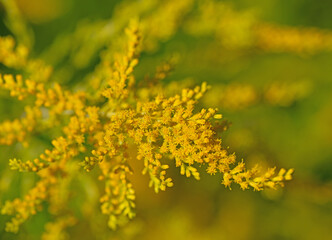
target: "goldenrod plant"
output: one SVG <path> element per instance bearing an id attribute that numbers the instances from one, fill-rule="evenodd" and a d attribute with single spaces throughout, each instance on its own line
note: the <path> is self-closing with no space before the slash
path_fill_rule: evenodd
<path id="1" fill-rule="evenodd" d="M 102 213 L 109 216 L 108 226 L 113 229 L 135 216 L 135 192 L 127 176 L 131 174 L 128 150 L 130 143 L 137 147 L 137 160 L 142 162 L 142 174 L 148 174 L 151 186 L 156 193 L 174 185 L 171 177 L 166 177 L 167 169 L 173 164 L 180 169 L 180 174 L 200 180 L 200 174 L 196 167 L 205 165 L 207 174 L 222 173 L 222 183 L 229 188 L 232 182 L 239 184 L 242 189 L 252 188 L 259 191 L 265 188 L 275 188 L 291 178 L 294 169 L 287 170 L 282 169 L 276 173 L 273 167 L 262 175 L 258 175 L 258 168 L 246 169 L 243 161 L 236 162 L 235 154 L 228 154 L 221 144 L 221 140 L 217 137 L 213 127 L 215 121 L 221 119 L 222 115 L 212 108 L 198 110 L 194 107 L 209 87 L 205 82 L 193 89 L 184 89 L 177 95 L 167 98 L 162 93 L 143 101 L 138 97 L 133 70 L 138 63 L 141 38 L 137 22 L 133 22 L 126 30 L 127 37 L 122 52 L 116 53 L 110 62 L 102 61 L 100 68 L 95 69 L 104 75 L 95 92 L 90 94 L 84 91 L 70 92 L 57 83 L 41 82 L 31 79 L 23 79 L 22 75 L 5 74 L 0 76 L 1 81 L 0 86 L 9 91 L 10 95 L 22 101 L 31 101 L 32 105 L 27 105 L 24 117 L 11 121 L 6 121 L 1 124 L 1 144 L 11 145 L 16 142 L 21 142 L 27 145 L 30 137 L 42 130 L 56 127 L 62 124 L 62 133 L 51 141 L 52 147 L 33 160 L 10 159 L 9 163 L 10 169 L 22 172 L 36 172 L 40 179 L 32 189 L 23 198 L 5 202 L 0 213 L 13 216 L 6 226 L 6 230 L 14 233 L 18 231 L 20 225 L 39 210 L 43 202 L 49 202 L 51 211 L 60 216 L 61 208 L 58 197 L 65 180 L 79 169 L 71 167 L 74 161 L 89 173 L 96 167 L 100 173 L 98 179 L 105 182 L 105 193 L 100 199 Z M 1 45 L 14 59 L 20 58 L 13 46 Z M 167 68 L 157 71 L 157 77 Z"/>
<path id="2" fill-rule="evenodd" d="M 264 173 L 259 173 L 258 166 L 247 169 L 243 160 L 237 161 L 235 155 L 228 153 L 216 131 L 215 125 L 222 120 L 222 115 L 214 108 L 198 109 L 196 105 L 210 87 L 204 82 L 192 89 L 185 88 L 169 98 L 166 93 L 160 91 L 160 80 L 164 79 L 172 68 L 172 63 L 165 62 L 156 71 L 154 77 L 144 80 L 143 85 L 136 81 L 134 70 L 139 61 L 141 51 L 157 39 L 168 37 L 174 27 L 170 25 L 161 32 L 159 26 L 150 33 L 152 20 L 148 18 L 141 24 L 134 19 L 125 30 L 125 35 L 121 32 L 116 36 L 118 44 L 107 48 L 101 53 L 101 61 L 85 81 L 87 87 L 77 90 L 53 80 L 53 68 L 39 59 L 33 59 L 29 54 L 30 48 L 22 41 L 16 42 L 12 36 L 0 37 L 0 62 L 9 69 L 16 69 L 18 73 L 0 73 L 0 88 L 25 104 L 24 114 L 15 120 L 6 120 L 0 124 L 0 145 L 22 144 L 25 148 L 29 148 L 29 142 L 50 129 L 56 129 L 49 137 L 51 146 L 32 159 L 18 159 L 13 152 L 13 158 L 8 161 L 11 170 L 21 172 L 33 172 L 38 176 L 34 187 L 25 193 L 23 197 L 5 201 L 1 207 L 1 214 L 11 216 L 5 227 L 6 231 L 17 233 L 21 225 L 47 205 L 48 212 L 54 216 L 54 222 L 46 224 L 43 239 L 52 239 L 52 233 L 58 232 L 60 238 L 65 228 L 69 227 L 77 221 L 69 206 L 72 197 L 70 185 L 72 181 L 85 171 L 98 173 L 90 176 L 104 183 L 104 194 L 100 196 L 101 212 L 108 216 L 108 226 L 114 230 L 135 216 L 135 189 L 127 177 L 133 173 L 130 161 L 141 161 L 142 173 L 150 179 L 149 185 L 157 193 L 173 186 L 173 179 L 167 176 L 168 169 L 174 166 L 178 168 L 181 175 L 199 180 L 201 172 L 198 168 L 204 167 L 209 175 L 220 174 L 220 182 L 230 189 L 232 183 L 239 184 L 243 190 L 250 188 L 259 191 L 265 188 L 276 188 L 284 185 L 284 181 L 291 180 L 293 170 L 270 168 Z M 171 13 L 164 12 L 166 20 L 161 18 L 162 23 L 170 23 Z M 140 91 L 148 86 L 151 94 L 145 95 Z M 134 145 L 136 149 L 135 160 L 130 152 Z M 174 6 L 168 5 L 175 17 Z M 150 17 L 159 19 L 159 15 Z M 177 2 L 176 7 L 183 6 Z"/>
<path id="3" fill-rule="evenodd" d="M 148 185 L 158 196 L 170 188 L 176 188 L 179 183 L 178 176 L 204 181 L 215 181 L 237 194 L 237 189 L 260 191 L 271 199 L 279 194 L 286 181 L 292 180 L 294 170 L 291 164 L 276 161 L 278 155 L 286 155 L 285 150 L 269 155 L 258 151 L 269 143 L 254 135 L 249 122 L 243 129 L 231 131 L 232 113 L 260 107 L 288 111 L 311 96 L 315 89 L 315 81 L 296 79 L 291 81 L 276 78 L 256 85 L 248 82 L 211 83 L 209 75 L 199 82 L 191 78 L 190 71 L 197 73 L 195 62 L 183 62 L 195 54 L 199 55 L 200 66 L 206 64 L 200 54 L 206 50 L 207 58 L 219 58 L 222 51 L 237 59 L 251 51 L 260 54 L 289 53 L 303 56 L 331 50 L 331 33 L 318 28 L 288 27 L 259 20 L 258 15 L 254 10 L 237 10 L 230 2 L 201 0 L 165 1 L 150 0 L 142 1 L 124 1 L 114 4 L 112 16 L 94 20 L 82 20 L 69 32 L 57 35 L 43 47 L 38 47 L 39 39 L 34 34 L 36 24 L 51 21 L 66 12 L 66 3 L 62 1 L 48 0 L 54 11 L 41 2 L 41 12 L 34 10 L 40 0 L 33 0 L 31 5 L 25 0 L 0 0 L 4 26 L 0 38 L 0 108 L 8 103 L 8 108 L 1 109 L 0 124 L 0 148 L 11 158 L 1 157 L 2 166 L 6 166 L 0 173 L 0 192 L 1 226 L 9 237 L 25 236 L 26 226 L 39 217 L 42 240 L 59 239 L 73 239 L 71 229 L 79 224 L 95 234 L 95 239 L 110 239 L 102 226 L 112 233 L 123 230 L 135 220 L 138 199 L 141 193 L 137 177 L 148 180 Z M 167 42 L 182 37 L 192 42 L 204 38 L 204 46 L 192 49 L 184 58 L 175 52 L 168 52 Z M 189 66 L 175 82 L 170 76 L 178 66 Z M 178 224 L 174 219 L 181 218 L 181 210 L 175 210 L 180 213 L 171 217 L 173 224 Z M 243 152 L 239 153 L 233 149 L 248 150 L 247 158 L 242 159 Z M 208 69 L 217 70 L 212 64 Z M 16 183 L 19 187 L 12 193 Z M 10 107 L 8 114 L 3 113 Z"/>

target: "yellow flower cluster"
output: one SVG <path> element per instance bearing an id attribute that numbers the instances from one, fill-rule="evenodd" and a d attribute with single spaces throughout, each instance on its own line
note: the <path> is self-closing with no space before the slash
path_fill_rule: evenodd
<path id="1" fill-rule="evenodd" d="M 136 145 L 137 152 L 136 159 L 142 162 L 142 173 L 149 175 L 150 185 L 157 193 L 173 186 L 173 180 L 166 176 L 172 163 L 181 170 L 179 174 L 200 179 L 198 167 L 205 166 L 208 174 L 222 173 L 222 183 L 228 188 L 234 181 L 243 189 L 251 187 L 255 190 L 261 190 L 265 188 L 274 188 L 290 178 L 293 170 L 281 170 L 276 174 L 272 168 L 260 177 L 256 168 L 247 171 L 243 162 L 237 163 L 235 154 L 228 154 L 217 135 L 215 126 L 223 116 L 216 109 L 210 108 L 197 111 L 196 106 L 209 87 L 205 82 L 192 89 L 185 88 L 178 94 L 169 97 L 160 92 L 152 96 L 140 98 L 139 84 L 135 85 L 134 68 L 138 61 L 141 38 L 137 22 L 133 22 L 126 30 L 127 36 L 121 51 L 114 54 L 112 59 L 106 57 L 111 51 L 106 50 L 100 65 L 95 69 L 96 76 L 104 76 L 95 85 L 96 93 L 66 91 L 58 83 L 42 82 L 31 79 L 24 80 L 21 76 L 4 75 L 0 77 L 0 87 L 9 91 L 12 96 L 20 100 L 33 99 L 33 105 L 26 108 L 26 116 L 18 120 L 1 124 L 0 144 L 12 144 L 16 141 L 23 141 L 30 131 L 60 127 L 63 134 L 55 136 L 51 141 L 52 147 L 46 150 L 34 159 L 25 161 L 14 159 L 10 160 L 10 167 L 15 170 L 35 172 L 39 177 L 37 184 L 21 199 L 6 202 L 0 213 L 13 216 L 6 226 L 6 231 L 17 232 L 20 225 L 42 208 L 42 202 L 49 202 L 49 212 L 56 217 L 55 222 L 46 226 L 48 232 L 62 232 L 63 228 L 71 225 L 72 221 L 63 220 L 63 216 L 67 214 L 64 209 L 69 198 L 69 183 L 74 176 L 82 173 L 75 166 L 79 165 L 89 173 L 93 170 L 99 174 L 99 180 L 104 183 L 104 193 L 100 199 L 102 213 L 108 216 L 108 226 L 113 229 L 135 217 L 135 192 L 128 178 L 131 173 L 129 146 Z M 156 72 L 156 79 L 163 79 L 170 70 L 171 66 L 166 64 Z M 46 233 L 44 239 L 49 239 L 50 234 Z"/>
<path id="2" fill-rule="evenodd" d="M 34 188 L 30 190 L 28 194 L 25 195 L 24 199 L 15 198 L 12 202 L 8 201 L 1 207 L 1 214 L 6 215 L 13 215 L 11 221 L 6 223 L 6 231 L 15 233 L 19 230 L 19 226 L 27 220 L 31 215 L 35 215 L 36 213 L 41 207 L 42 202 L 47 198 L 48 191 L 47 190 L 50 185 L 55 179 L 51 177 L 44 178 L 40 181 L 37 184 Z"/>
<path id="3" fill-rule="evenodd" d="M 13 68 L 15 69 L 22 70 L 31 76 L 35 80 L 33 81 L 42 82 L 47 81 L 50 76 L 52 72 L 52 68 L 40 60 L 32 59 L 28 59 L 29 52 L 28 48 L 24 45 L 20 44 L 16 45 L 13 36 L 6 36 L 4 37 L 0 37 L 0 63 L 4 65 L 9 68 Z"/>
<path id="4" fill-rule="evenodd" d="M 70 174 L 73 174 L 72 169 L 73 169 L 69 164 L 65 165 L 64 161 L 60 161 L 42 170 L 37 173 L 40 178 L 35 187 L 30 190 L 22 199 L 17 198 L 12 201 L 6 201 L 1 210 L 1 214 L 13 216 L 10 221 L 6 223 L 6 231 L 16 233 L 19 229 L 20 225 L 33 215 L 37 214 L 37 211 L 41 211 L 44 202 L 49 201 L 49 210 L 56 218 L 55 223 L 46 224 L 46 231 L 43 237 L 45 239 L 51 239 L 49 231 L 53 234 L 55 230 L 59 232 L 64 228 L 71 225 L 74 221 L 73 216 L 65 217 L 59 213 L 66 212 L 60 210 L 67 207 L 68 193 L 62 190 L 68 191 L 68 179 L 70 180 Z M 64 197 L 63 202 L 59 201 L 60 197 Z"/>
<path id="5" fill-rule="evenodd" d="M 332 51 L 332 32 L 326 30 L 322 30 L 314 28 L 304 28 L 281 26 L 270 24 L 257 24 L 254 29 L 255 39 L 256 37 L 257 41 L 256 45 L 265 51 L 274 52 L 292 52 L 300 54 L 311 54 L 323 51 Z"/>
<path id="6" fill-rule="evenodd" d="M 127 98 L 129 93 L 128 89 L 134 82 L 134 78 L 132 74 L 134 68 L 138 63 L 138 59 L 136 55 L 138 45 L 140 40 L 140 36 L 138 35 L 138 31 L 137 26 L 133 26 L 132 31 L 128 30 L 126 32 L 129 39 L 129 44 L 125 55 L 116 54 L 113 69 L 109 66 L 109 71 L 110 76 L 108 76 L 107 87 L 102 93 L 102 95 L 111 101 L 117 100 L 121 100 Z"/>
<path id="7" fill-rule="evenodd" d="M 312 85 L 310 81 L 301 80 L 303 81 L 285 82 L 277 81 L 267 84 L 260 89 L 260 88 L 247 84 L 234 83 L 226 85 L 216 85 L 206 96 L 202 102 L 206 105 L 217 105 L 229 111 L 235 111 L 247 108 L 260 103 L 266 103 L 275 106 L 287 107 L 309 95 L 312 89 Z"/>
<path id="8" fill-rule="evenodd" d="M 259 93 L 255 87 L 248 84 L 244 84 L 234 83 L 232 84 L 215 86 L 207 95 L 203 102 L 206 104 L 215 105 L 221 106 L 223 108 L 232 111 L 240 110 L 251 106 L 255 104 L 259 101 Z"/>
<path id="9" fill-rule="evenodd" d="M 260 22 L 255 15 L 255 11 L 241 10 L 235 10 L 232 5 L 223 1 L 207 0 L 200 0 L 198 6 L 198 10 L 194 12 L 193 16 L 188 18 L 185 27 L 186 32 L 195 35 L 213 35 L 226 48 L 236 49 L 257 48 L 267 52 L 287 52 L 299 54 L 312 54 L 324 51 L 331 51 L 332 47 L 332 32 L 327 30 L 323 30 L 312 27 L 312 28 L 281 26 L 275 24 Z"/>
<path id="10" fill-rule="evenodd" d="M 240 185 L 241 189 L 245 190 L 249 188 L 250 185 L 254 190 L 259 191 L 267 187 L 268 188 L 276 189 L 278 185 L 279 186 L 283 186 L 285 180 L 291 180 L 294 170 L 290 169 L 287 171 L 283 168 L 279 171 L 277 175 L 275 175 L 275 168 L 271 168 L 266 171 L 266 173 L 258 177 L 254 177 L 258 172 L 257 166 L 250 170 L 245 170 L 244 162 L 240 162 L 235 168 L 228 172 L 224 173 L 223 178 L 223 184 L 228 187 L 230 187 L 231 183 L 234 182 Z"/>
<path id="11" fill-rule="evenodd" d="M 12 68 L 20 68 L 26 64 L 27 60 L 28 52 L 28 48 L 22 45 L 17 45 L 19 46 L 15 47 L 15 42 L 12 36 L 7 36 L 5 37 L 0 37 L 0 63 L 4 64 L 6 66 Z"/>
<path id="12" fill-rule="evenodd" d="M 293 82 L 274 82 L 266 86 L 264 93 L 264 98 L 269 104 L 273 105 L 282 106 L 286 106 L 286 107 L 291 105 L 296 101 L 300 100 L 306 97 L 311 92 L 312 88 L 312 84 L 308 81 L 297 81 Z"/>
<path id="13" fill-rule="evenodd" d="M 134 207 L 135 209 L 135 192 L 131 183 L 128 181 L 127 174 L 132 174 L 130 169 L 124 162 L 122 158 L 118 158 L 118 163 L 112 164 L 105 161 L 100 164 L 100 167 L 102 171 L 102 175 L 98 179 L 105 181 L 105 193 L 100 199 L 101 205 L 101 209 L 102 213 L 109 216 L 108 225 L 111 229 L 115 230 L 118 225 L 123 225 L 135 216 Z"/>
<path id="14" fill-rule="evenodd" d="M 35 107 L 30 108 L 32 107 L 27 106 L 25 109 L 25 117 L 11 121 L 5 121 L 1 123 L 0 124 L 0 145 L 11 145 L 15 142 L 21 142 L 25 145 L 27 145 L 26 139 L 29 134 L 30 133 L 35 129 L 41 116 L 41 112 L 39 108 Z"/>
<path id="15" fill-rule="evenodd" d="M 69 215 L 69 216 L 66 215 L 62 217 L 53 222 L 47 223 L 45 226 L 45 231 L 43 234 L 41 239 L 44 240 L 63 240 L 68 239 L 68 234 L 63 230 L 66 229 L 68 227 L 75 225 L 77 221 L 76 219 Z"/>

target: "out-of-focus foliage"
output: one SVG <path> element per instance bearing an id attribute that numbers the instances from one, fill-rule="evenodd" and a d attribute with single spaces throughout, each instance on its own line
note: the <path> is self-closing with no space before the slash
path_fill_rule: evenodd
<path id="1" fill-rule="evenodd" d="M 73 173 L 54 190 L 52 208 L 38 213 L 23 224 L 16 239 L 64 239 L 69 236 L 73 239 L 329 239 L 332 234 L 330 223 L 332 219 L 332 83 L 330 64 L 332 60 L 332 21 L 331 12 L 332 4 L 328 1 L 292 0 L 286 5 L 280 1 L 227 1 L 209 0 L 159 1 L 155 0 L 131 1 L 25 0 L 0 0 L 1 21 L 0 36 L 12 35 L 13 37 L 1 38 L 0 51 L 1 73 L 21 74 L 40 83 L 57 82 L 76 92 L 82 89 L 92 96 L 91 101 L 97 104 L 98 97 L 92 95 L 99 86 L 108 81 L 109 72 L 105 71 L 112 62 L 115 55 L 124 45 L 123 30 L 128 24 L 129 19 L 139 19 L 141 26 L 140 64 L 136 68 L 135 77 L 138 81 L 137 98 L 147 100 L 162 91 L 166 92 L 168 97 L 178 94 L 181 89 L 195 86 L 205 81 L 212 87 L 201 100 L 201 107 L 217 107 L 227 121 L 218 126 L 222 133 L 223 145 L 230 146 L 229 152 L 236 152 L 238 159 L 244 158 L 247 166 L 252 167 L 258 162 L 264 168 L 276 165 L 296 169 L 295 179 L 282 189 L 257 192 L 242 191 L 235 185 L 230 192 L 220 185 L 220 177 L 200 175 L 201 181 L 179 178 L 176 170 L 169 169 L 168 173 L 175 183 L 174 187 L 157 195 L 148 186 L 150 178 L 141 174 L 142 161 L 130 161 L 133 174 L 130 178 L 136 193 L 137 216 L 124 227 L 114 232 L 107 227 L 107 218 L 100 212 L 98 201 L 103 189 L 91 179 L 89 174 L 98 178 L 96 171 L 85 173 L 75 162 L 68 165 L 68 172 Z M 24 108 L 24 104 L 1 91 L 0 100 L 0 122 L 10 119 L 30 119 L 20 123 L 18 139 L 4 138 L 2 142 L 18 140 L 24 142 L 7 147 L 0 146 L 1 155 L 0 168 L 0 202 L 2 206 L 6 200 L 24 196 L 35 184 L 38 179 L 31 173 L 18 173 L 8 169 L 8 158 L 33 159 L 46 149 L 52 147 L 49 141 L 61 131 L 59 127 L 38 133 L 39 138 L 31 138 L 28 148 L 24 140 L 39 123 L 33 121 L 47 112 L 32 108 Z M 0 239 L 13 239 L 13 235 L 3 231 L 8 218 L 0 217 Z M 65 208 L 55 208 L 66 204 L 69 199 L 77 199 Z M 63 216 L 45 225 L 56 213 Z M 128 168 L 113 169 L 118 173 L 127 173 Z M 134 148 L 128 149 L 134 160 L 137 154 Z M 24 95 L 17 87 L 12 95 Z M 63 121 L 54 114 L 51 121 Z M 109 179 L 109 187 L 119 179 Z M 109 166 L 102 166 L 104 171 L 110 171 Z M 36 186 L 41 189 L 45 187 L 43 182 Z M 154 85 L 163 79 L 165 84 Z M 93 158 L 89 158 L 85 164 L 93 162 Z M 44 199 L 44 195 L 38 195 L 37 199 Z M 79 94 L 72 99 L 81 99 Z M 46 130 L 48 123 L 42 122 Z M 106 193 L 103 203 L 108 201 Z M 127 190 L 132 186 L 123 185 Z M 26 115 L 20 115 L 25 109 Z"/>

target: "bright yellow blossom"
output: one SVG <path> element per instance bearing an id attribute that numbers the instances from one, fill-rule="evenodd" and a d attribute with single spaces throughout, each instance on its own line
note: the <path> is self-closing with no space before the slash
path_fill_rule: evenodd
<path id="1" fill-rule="evenodd" d="M 160 91 L 153 91 L 159 87 L 157 82 L 165 77 L 170 69 L 170 65 L 163 65 L 162 69 L 157 70 L 155 81 L 150 84 L 151 91 L 157 93 L 140 98 L 139 84 L 135 84 L 134 69 L 138 63 L 142 40 L 138 22 L 133 21 L 126 30 L 126 37 L 123 46 L 112 56 L 105 56 L 113 51 L 106 50 L 100 64 L 94 72 L 98 76 L 104 76 L 94 85 L 96 92 L 91 94 L 87 91 L 69 91 L 58 83 L 44 82 L 35 80 L 32 75 L 25 79 L 19 75 L 0 75 L 0 87 L 8 91 L 11 96 L 30 103 L 26 108 L 24 117 L 0 124 L 0 144 L 8 145 L 26 141 L 29 134 L 35 134 L 39 131 L 57 127 L 63 131 L 50 139 L 50 146 L 32 160 L 22 160 L 14 158 L 9 161 L 10 168 L 22 172 L 35 172 L 40 180 L 22 199 L 18 198 L 12 201 L 7 201 L 0 212 L 13 218 L 6 224 L 6 231 L 17 232 L 21 224 L 41 210 L 44 202 L 49 203 L 49 211 L 55 218 L 54 222 L 48 224 L 43 238 L 48 240 L 51 232 L 62 233 L 63 229 L 73 224 L 74 220 L 67 216 L 66 205 L 69 198 L 68 187 L 73 178 L 84 173 L 80 172 L 78 165 L 87 172 L 96 171 L 99 175 L 98 179 L 104 183 L 104 192 L 100 198 L 101 213 L 108 216 L 108 225 L 112 230 L 124 224 L 135 216 L 135 191 L 128 177 L 133 173 L 129 161 L 131 157 L 128 150 L 133 144 L 137 150 L 136 158 L 142 164 L 142 173 L 147 175 L 150 180 L 149 185 L 157 193 L 173 186 L 173 179 L 167 176 L 170 166 L 178 167 L 180 174 L 199 180 L 201 172 L 197 167 L 203 167 L 208 174 L 220 174 L 221 182 L 228 188 L 234 182 L 244 189 L 251 187 L 255 190 L 261 190 L 265 188 L 274 188 L 291 179 L 292 169 L 287 171 L 283 169 L 277 174 L 271 169 L 261 175 L 257 175 L 257 168 L 246 169 L 244 161 L 237 162 L 234 154 L 228 154 L 215 130 L 215 126 L 223 116 L 215 108 L 197 110 L 197 104 L 210 87 L 205 82 L 191 89 L 186 87 L 172 96 L 167 96 Z M 173 31 L 169 28 L 165 35 L 169 34 Z"/>

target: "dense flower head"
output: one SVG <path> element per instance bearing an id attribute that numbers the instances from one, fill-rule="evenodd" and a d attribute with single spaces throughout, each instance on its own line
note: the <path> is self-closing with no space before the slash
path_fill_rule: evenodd
<path id="1" fill-rule="evenodd" d="M 47 64 L 29 57 L 27 48 L 16 43 L 12 37 L 0 37 L 0 62 L 6 66 L 22 70 L 24 74 L 0 74 L 0 88 L 8 91 L 10 96 L 26 103 L 24 114 L 18 118 L 0 123 L 0 145 L 10 145 L 19 142 L 28 147 L 29 139 L 43 131 L 54 128 L 60 129 L 50 140 L 50 146 L 33 159 L 9 159 L 9 165 L 12 170 L 35 173 L 39 179 L 36 184 L 24 197 L 6 201 L 1 209 L 1 214 L 13 216 L 6 226 L 6 231 L 17 232 L 21 224 L 42 209 L 44 202 L 48 203 L 49 212 L 54 216 L 55 221 L 47 224 L 43 239 L 49 239 L 54 233 L 63 234 L 63 229 L 74 224 L 76 220 L 73 216 L 68 216 L 69 186 L 73 178 L 81 174 L 84 169 L 88 174 L 98 173 L 98 178 L 104 185 L 104 194 L 100 197 L 101 213 L 108 216 L 108 225 L 112 230 L 124 224 L 135 216 L 135 191 L 129 177 L 133 172 L 130 163 L 132 157 L 129 153 L 129 149 L 134 146 L 137 151 L 134 158 L 141 163 L 142 174 L 147 175 L 150 180 L 149 185 L 156 193 L 174 185 L 173 179 L 167 174 L 174 165 L 182 175 L 200 180 L 201 168 L 211 175 L 220 174 L 220 182 L 225 186 L 231 188 L 232 183 L 238 184 L 242 190 L 250 188 L 258 191 L 268 188 L 274 189 L 292 178 L 293 169 L 288 170 L 271 168 L 260 174 L 257 167 L 247 169 L 243 160 L 238 162 L 234 153 L 229 153 L 223 145 L 217 131 L 218 125 L 222 123 L 222 114 L 215 108 L 199 109 L 198 103 L 210 87 L 206 82 L 193 88 L 184 88 L 171 96 L 162 90 L 161 82 L 169 73 L 173 66 L 173 61 L 163 63 L 146 83 L 136 81 L 134 71 L 139 59 L 141 51 L 155 47 L 156 40 L 166 38 L 173 33 L 181 11 L 191 6 L 191 1 L 172 1 L 166 6 L 167 13 L 162 20 L 172 22 L 161 32 L 152 29 L 152 38 L 144 39 L 144 33 L 151 28 L 149 24 L 151 16 L 140 24 L 134 19 L 125 30 L 126 35 L 119 35 L 119 48 L 109 46 L 101 55 L 101 60 L 90 76 L 86 79 L 92 88 L 74 91 L 55 81 L 48 81 L 53 70 Z M 177 3 L 179 8 L 171 14 Z"/>

